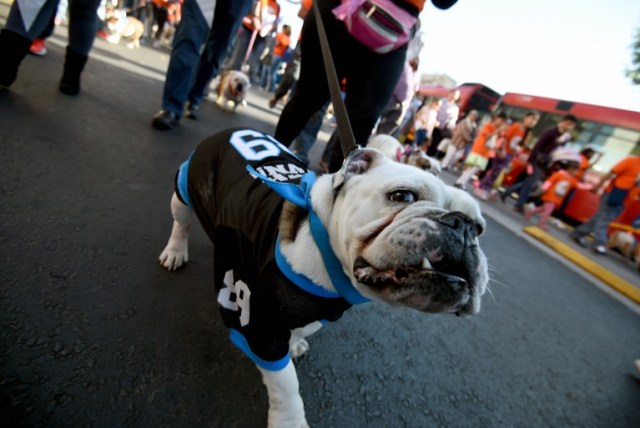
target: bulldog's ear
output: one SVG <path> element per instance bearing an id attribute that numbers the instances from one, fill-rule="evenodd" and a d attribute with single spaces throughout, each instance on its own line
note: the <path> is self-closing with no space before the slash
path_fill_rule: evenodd
<path id="1" fill-rule="evenodd" d="M 336 191 L 352 176 L 366 173 L 369 169 L 377 157 L 383 156 L 379 151 L 365 148 L 352 151 L 344 161 L 341 169 L 334 174 L 332 181 L 334 191 Z"/>

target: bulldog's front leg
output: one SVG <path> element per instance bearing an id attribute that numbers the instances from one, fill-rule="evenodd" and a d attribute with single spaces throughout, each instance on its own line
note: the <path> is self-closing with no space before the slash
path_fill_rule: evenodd
<path id="1" fill-rule="evenodd" d="M 258 367 L 263 376 L 263 381 L 267 388 L 269 399 L 268 424 L 268 428 L 301 428 L 308 427 L 305 416 L 303 401 L 299 393 L 299 385 L 294 363 L 290 361 L 284 369 L 277 371 L 270 371 Z"/>
<path id="2" fill-rule="evenodd" d="M 172 233 L 166 246 L 159 257 L 160 263 L 169 270 L 175 270 L 188 261 L 188 241 L 190 233 L 192 210 L 181 202 L 174 192 L 171 202 L 171 209 L 174 220 L 172 228 Z"/>

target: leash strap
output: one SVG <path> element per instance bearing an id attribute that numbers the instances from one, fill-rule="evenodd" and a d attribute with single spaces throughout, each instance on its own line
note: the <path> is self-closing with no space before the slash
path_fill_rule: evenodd
<path id="1" fill-rule="evenodd" d="M 326 75 L 337 124 L 337 129 L 339 134 L 343 156 L 346 158 L 349 153 L 357 147 L 344 102 L 341 95 L 339 82 L 329 46 L 326 34 L 318 6 L 318 0 L 313 0 L 313 6 L 317 30 L 319 38 Z"/>

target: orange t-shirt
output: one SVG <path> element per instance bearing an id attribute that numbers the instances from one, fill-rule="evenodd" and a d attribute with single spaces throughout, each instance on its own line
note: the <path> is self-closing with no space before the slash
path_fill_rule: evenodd
<path id="1" fill-rule="evenodd" d="M 487 141 L 489 140 L 489 136 L 494 133 L 496 129 L 492 122 L 488 122 L 482 127 L 472 145 L 471 152 L 475 153 L 486 158 L 490 158 L 495 151 L 497 147 L 487 147 Z M 498 139 L 492 139 L 497 145 Z"/>
<path id="2" fill-rule="evenodd" d="M 552 174 L 545 183 L 546 190 L 540 198 L 545 202 L 549 202 L 554 203 L 556 207 L 560 206 L 570 190 L 579 185 L 579 183 L 577 179 L 564 170 L 560 170 Z"/>
<path id="3" fill-rule="evenodd" d="M 616 164 L 611 170 L 616 175 L 615 179 L 611 182 L 607 188 L 607 192 L 611 190 L 613 186 L 623 189 L 631 189 L 640 177 L 640 156 L 630 156 L 625 158 Z"/>
<path id="4" fill-rule="evenodd" d="M 273 51 L 273 55 L 279 57 L 284 56 L 289 46 L 290 42 L 290 37 L 283 32 L 279 32 L 276 37 L 276 42 Z"/>
<path id="5" fill-rule="evenodd" d="M 511 125 L 505 130 L 503 135 L 506 141 L 505 150 L 507 154 L 512 155 L 517 153 L 517 149 L 522 143 L 525 133 L 525 128 L 518 122 L 516 122 Z"/>

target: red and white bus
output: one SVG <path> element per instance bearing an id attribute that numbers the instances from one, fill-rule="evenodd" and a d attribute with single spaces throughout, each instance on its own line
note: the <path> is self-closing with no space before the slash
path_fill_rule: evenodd
<path id="1" fill-rule="evenodd" d="M 573 133 L 572 144 L 578 149 L 588 144 L 597 145 L 603 154 L 601 158 L 594 166 L 587 180 L 594 181 L 600 176 L 606 174 L 615 164 L 628 155 L 640 155 L 640 112 L 632 111 L 516 93 L 506 93 L 495 108 L 514 119 L 521 119 L 527 111 L 535 111 L 541 114 L 538 124 L 532 131 L 532 138 L 528 139 L 528 143 L 535 143 L 540 133 L 557 123 L 565 114 L 572 114 L 579 119 L 579 123 Z M 585 190 L 577 190 L 562 212 L 563 216 L 577 222 L 583 222 L 590 218 L 598 208 L 599 196 Z M 515 162 L 511 170 L 504 180 L 504 185 L 508 185 L 515 180 L 525 166 L 520 162 Z"/>
<path id="2" fill-rule="evenodd" d="M 460 91 L 460 96 L 459 103 L 461 117 L 465 116 L 470 110 L 476 110 L 488 114 L 492 112 L 500 99 L 500 94 L 492 89 L 484 85 L 476 83 L 464 83 L 455 88 L 446 88 L 440 85 L 419 85 L 418 94 L 427 99 L 435 99 L 446 98 L 450 91 L 456 89 Z"/>

